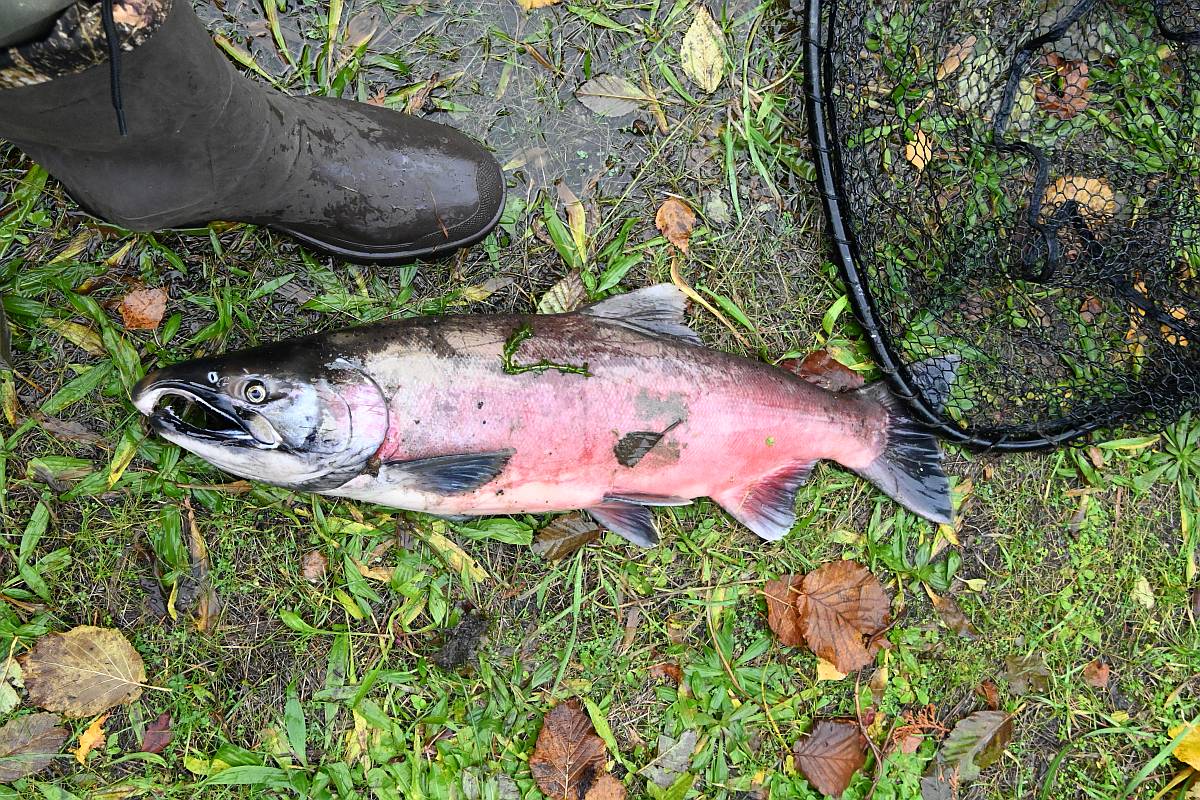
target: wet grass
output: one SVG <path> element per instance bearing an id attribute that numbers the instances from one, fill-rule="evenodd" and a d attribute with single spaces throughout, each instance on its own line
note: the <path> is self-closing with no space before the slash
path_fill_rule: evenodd
<path id="1" fill-rule="evenodd" d="M 511 205 L 500 232 L 471 252 L 412 269 L 355 267 L 310 254 L 269 230 L 241 227 L 135 236 L 88 219 L 16 149 L 0 149 L 0 273 L 16 351 L 0 460 L 0 645 L 22 650 L 42 633 L 86 623 L 120 627 L 145 658 L 152 691 L 107 721 L 108 740 L 82 768 L 69 758 L 9 791 L 21 797 L 538 797 L 526 765 L 545 710 L 567 696 L 585 696 L 609 720 L 617 750 L 610 755 L 632 798 L 655 797 L 635 771 L 654 758 L 657 736 L 699 732 L 690 798 L 816 798 L 788 754 L 816 716 L 854 715 L 854 679 L 817 682 L 815 658 L 773 643 L 759 590 L 766 579 L 846 556 L 871 565 L 897 599 L 891 649 L 877 659 L 890 675 L 878 701 L 882 724 L 931 704 L 943 724 L 986 706 L 976 689 L 993 680 L 1017 728 L 1006 756 L 961 794 L 973 798 L 1150 797 L 1173 776 L 1170 759 L 1140 774 L 1169 741 L 1167 729 L 1200 713 L 1200 659 L 1192 594 L 1197 584 L 1179 510 L 1194 507 L 1195 426 L 1184 424 L 1171 438 L 1004 459 L 951 452 L 948 467 L 967 492 L 955 545 L 845 472 L 821 466 L 800 495 L 801 520 L 786 541 L 766 545 L 708 503 L 657 512 L 665 534 L 660 548 L 638 551 L 611 535 L 557 565 L 540 559 L 526 544 L 542 518 L 458 527 L 424 517 L 240 483 L 148 435 L 125 396 L 131 379 L 149 367 L 235 346 L 396 315 L 529 309 L 569 270 L 547 227 L 546 205 L 565 218 L 557 180 L 583 200 L 587 222 L 586 269 L 598 275 L 615 265 L 599 255 L 627 223 L 629 264 L 617 290 L 669 279 L 672 250 L 653 227 L 654 208 L 672 192 L 702 213 L 682 275 L 742 311 L 749 348 L 702 310 L 693 322 L 709 345 L 772 359 L 825 346 L 854 362 L 866 357 L 835 269 L 825 260 L 795 81 L 795 47 L 774 22 L 774 6 L 713 7 L 734 47 L 724 87 L 705 97 L 681 77 L 677 48 L 692 15 L 688 4 L 600 3 L 521 12 L 509 4 L 346 4 L 332 26 L 328 6 L 295 3 L 277 13 L 285 57 L 262 6 L 236 0 L 200 11 L 261 73 L 292 92 L 330 91 L 401 107 L 433 80 L 422 111 L 486 138 L 509 169 Z M 571 96 L 589 70 L 618 72 L 653 89 L 669 124 L 662 132 L 650 111 L 615 120 L 594 116 Z M 123 331 L 111 305 L 140 283 L 169 288 L 168 321 L 155 333 Z M 889 758 L 873 796 L 911 799 L 937 745 L 930 739 L 914 755 Z M 51 525 L 28 557 L 44 593 L 16 568 L 22 534 L 37 502 L 50 508 Z M 165 710 L 174 718 L 175 741 L 159 756 L 133 756 L 143 727 Z M 1012 691 L 1005 658 L 1043 655 L 1050 675 L 1025 695 Z M 953 596 L 978 633 L 965 638 L 941 624 L 925 589 Z M 210 554 L 207 576 L 190 562 L 186 502 Z M 1107 689 L 1088 687 L 1080 670 L 1098 656 L 1113 667 Z M 455 626 L 477 610 L 490 620 L 477 648 Z M 219 778 L 226 765 L 262 766 L 235 786 Z M 655 676 L 654 665 L 678 663 L 682 685 Z M 864 798 L 871 786 L 870 766 L 845 797 Z M 446 668 L 440 653 L 457 643 L 466 663 Z M 320 577 L 303 573 L 312 552 L 329 564 Z M 206 586 L 219 610 L 201 613 Z M 377 37 L 356 44 L 375 19 Z"/>

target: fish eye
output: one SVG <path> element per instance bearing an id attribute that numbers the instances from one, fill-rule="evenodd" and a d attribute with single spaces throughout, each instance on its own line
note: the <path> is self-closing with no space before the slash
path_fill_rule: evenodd
<path id="1" fill-rule="evenodd" d="M 259 381 L 250 381 L 245 386 L 243 390 L 243 395 L 248 402 L 256 404 L 262 404 L 267 398 L 267 391 L 263 383 Z"/>

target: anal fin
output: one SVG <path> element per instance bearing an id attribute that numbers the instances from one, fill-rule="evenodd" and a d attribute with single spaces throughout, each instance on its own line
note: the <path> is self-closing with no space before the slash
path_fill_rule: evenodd
<path id="1" fill-rule="evenodd" d="M 605 501 L 615 501 L 638 505 L 649 506 L 686 506 L 691 504 L 692 500 L 685 498 L 674 496 L 629 492 L 622 492 L 618 491 L 605 495 Z"/>
<path id="2" fill-rule="evenodd" d="M 585 509 L 599 524 L 634 544 L 644 547 L 650 547 L 658 544 L 659 536 L 650 509 L 644 505 L 606 499 L 600 505 Z"/>
<path id="3" fill-rule="evenodd" d="M 712 498 L 732 516 L 760 537 L 769 541 L 777 541 L 787 534 L 796 521 L 795 500 L 797 491 L 807 480 L 815 462 L 801 462 L 788 465 L 765 477 L 747 486 L 728 491 Z"/>
<path id="4" fill-rule="evenodd" d="M 495 479 L 505 467 L 515 451 L 510 449 L 483 453 L 446 455 L 417 460 L 385 462 L 379 467 L 378 478 L 381 482 L 396 484 L 406 484 L 419 491 L 446 495 L 466 493 L 479 488 Z"/>

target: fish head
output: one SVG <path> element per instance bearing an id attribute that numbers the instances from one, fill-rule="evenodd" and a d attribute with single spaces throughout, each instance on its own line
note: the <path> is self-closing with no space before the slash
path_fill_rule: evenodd
<path id="1" fill-rule="evenodd" d="M 389 421 L 387 402 L 375 381 L 356 365 L 342 358 L 325 359 L 311 349 L 285 344 L 184 362 L 148 373 L 133 389 L 132 400 L 157 434 L 232 474 L 284 487 L 314 491 L 335 489 L 363 472 L 386 438 Z"/>

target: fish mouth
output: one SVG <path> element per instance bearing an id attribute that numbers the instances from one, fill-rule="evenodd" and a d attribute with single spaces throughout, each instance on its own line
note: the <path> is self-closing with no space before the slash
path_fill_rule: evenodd
<path id="1" fill-rule="evenodd" d="M 226 395 L 186 381 L 159 381 L 148 384 L 144 381 L 133 392 L 134 405 L 146 416 L 152 429 L 166 438 L 183 438 L 232 446 L 271 450 L 279 448 L 283 441 L 264 416 L 250 409 L 234 405 Z"/>

